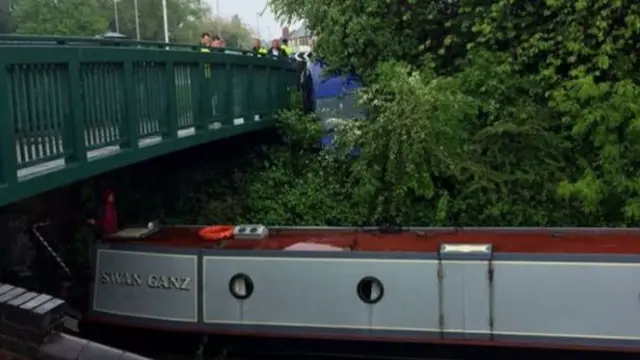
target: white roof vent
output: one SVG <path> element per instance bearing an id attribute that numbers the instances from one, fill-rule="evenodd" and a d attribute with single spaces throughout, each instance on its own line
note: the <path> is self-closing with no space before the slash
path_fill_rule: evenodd
<path id="1" fill-rule="evenodd" d="M 266 226 L 262 225 L 254 224 L 248 225 L 239 225 L 234 228 L 233 233 L 235 239 L 239 239 L 256 240 L 263 239 L 268 237 L 268 230 Z"/>

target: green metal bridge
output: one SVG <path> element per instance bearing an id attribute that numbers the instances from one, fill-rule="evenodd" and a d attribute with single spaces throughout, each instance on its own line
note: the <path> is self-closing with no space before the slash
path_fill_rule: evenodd
<path id="1" fill-rule="evenodd" d="M 104 172 L 161 155 L 213 141 L 273 126 L 276 112 L 288 106 L 289 89 L 297 84 L 298 65 L 285 59 L 259 58 L 243 50 L 202 53 L 198 47 L 167 44 L 98 39 L 25 37 L 0 36 L 0 155 L 0 206 Z"/>

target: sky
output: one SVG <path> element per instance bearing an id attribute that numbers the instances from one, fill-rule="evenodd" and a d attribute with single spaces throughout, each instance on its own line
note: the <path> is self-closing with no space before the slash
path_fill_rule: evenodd
<path id="1" fill-rule="evenodd" d="M 216 1 L 220 6 L 219 12 L 222 17 L 228 18 L 237 13 L 242 21 L 253 29 L 257 29 L 262 39 L 272 39 L 281 36 L 281 27 L 268 7 L 259 21 L 259 29 L 257 26 L 257 18 L 256 14 L 261 12 L 268 0 L 205 0 L 209 3 L 215 14 L 216 10 Z"/>

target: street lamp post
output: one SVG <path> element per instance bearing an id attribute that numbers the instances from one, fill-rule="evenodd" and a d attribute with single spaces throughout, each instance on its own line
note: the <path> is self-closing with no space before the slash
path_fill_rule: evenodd
<path id="1" fill-rule="evenodd" d="M 265 11 L 267 10 L 269 5 L 269 1 L 267 0 L 262 10 L 256 14 L 257 30 L 258 38 L 261 38 L 260 22 L 260 18 L 264 15 Z M 270 34 L 267 34 L 267 38 L 268 36 Z"/>
<path id="2" fill-rule="evenodd" d="M 137 40 L 140 41 L 140 36 L 139 19 L 138 0 L 134 0 L 134 6 L 135 18 L 136 36 Z"/>
<path id="3" fill-rule="evenodd" d="M 168 26 L 167 7 L 167 0 L 162 0 L 163 13 L 164 33 L 165 43 L 169 43 L 169 33 Z"/>
<path id="4" fill-rule="evenodd" d="M 113 0 L 114 12 L 115 24 L 116 30 L 115 28 L 116 33 L 120 33 L 119 28 L 118 10 L 118 6 L 117 4 L 118 0 Z"/>
<path id="5" fill-rule="evenodd" d="M 261 38 L 260 23 L 260 19 L 261 15 L 258 11 L 258 13 L 256 13 L 256 24 L 257 36 L 259 40 Z"/>
<path id="6" fill-rule="evenodd" d="M 216 8 L 217 26 L 217 35 L 221 37 L 221 26 L 220 7 L 220 1 L 218 0 L 216 0 Z"/>

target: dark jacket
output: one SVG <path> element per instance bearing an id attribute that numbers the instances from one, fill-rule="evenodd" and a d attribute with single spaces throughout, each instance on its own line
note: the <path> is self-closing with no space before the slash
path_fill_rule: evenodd
<path id="1" fill-rule="evenodd" d="M 284 49 L 283 49 L 279 47 L 277 48 L 272 47 L 268 50 L 267 55 L 270 56 L 282 57 L 286 58 L 288 57 Z"/>

